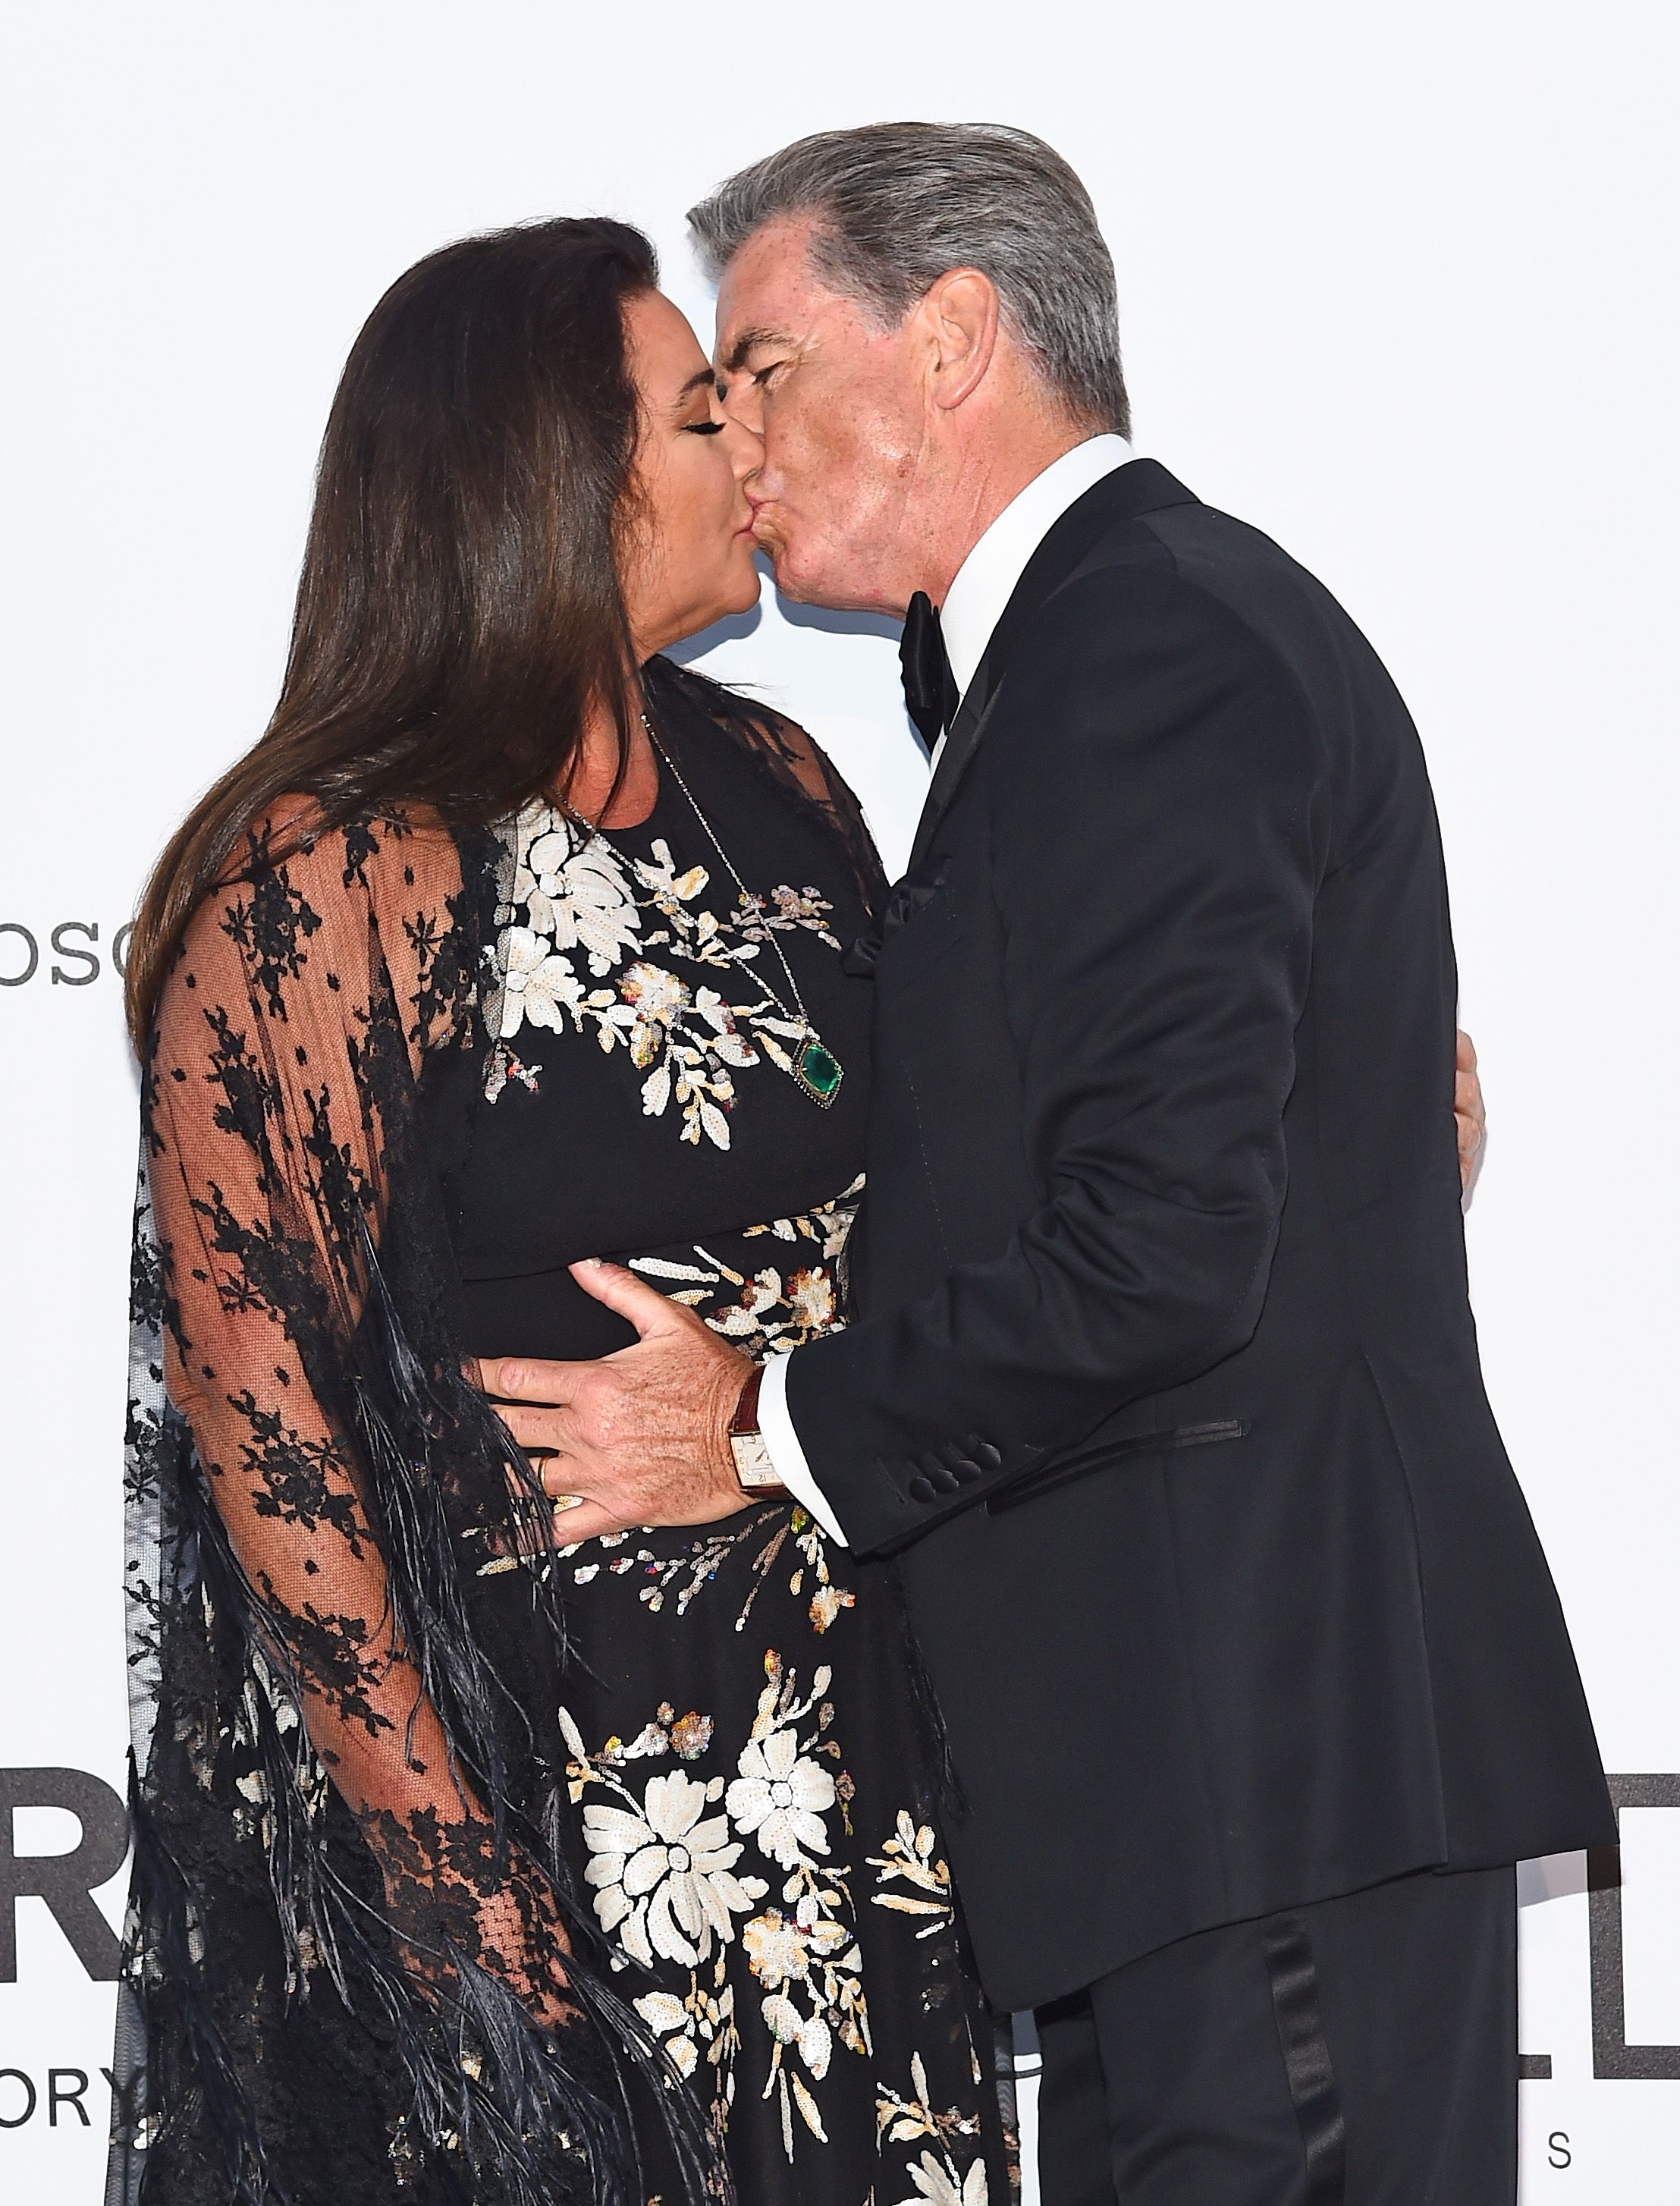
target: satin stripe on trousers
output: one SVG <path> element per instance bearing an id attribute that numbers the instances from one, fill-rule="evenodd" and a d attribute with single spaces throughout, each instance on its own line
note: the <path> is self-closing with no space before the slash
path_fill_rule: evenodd
<path id="1" fill-rule="evenodd" d="M 1516 2197 L 1516 2015 L 1515 1871 L 1409 1878 L 1271 1918 L 1206 1932 L 1142 1959 L 1038 2014 L 1044 2061 L 1040 2106 L 1040 2177 L 1043 2206 L 1512 2206 Z"/>

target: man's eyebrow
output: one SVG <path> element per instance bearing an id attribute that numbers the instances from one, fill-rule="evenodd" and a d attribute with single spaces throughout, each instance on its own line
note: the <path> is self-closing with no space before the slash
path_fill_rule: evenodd
<path id="1" fill-rule="evenodd" d="M 740 334 L 721 365 L 724 373 L 733 373 L 743 367 L 748 357 L 753 351 L 761 348 L 786 348 L 793 343 L 785 332 L 762 326 L 748 329 Z"/>

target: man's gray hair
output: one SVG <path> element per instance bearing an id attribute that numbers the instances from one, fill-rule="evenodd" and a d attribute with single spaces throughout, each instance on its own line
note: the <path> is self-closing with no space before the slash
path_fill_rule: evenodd
<path id="1" fill-rule="evenodd" d="M 1044 379 L 1080 422 L 1129 434 L 1129 405 L 1121 368 L 1114 269 L 1089 196 L 1070 166 L 1040 139 L 1004 125 L 897 122 L 813 134 L 739 171 L 691 211 L 688 218 L 714 279 L 755 232 L 783 218 L 813 218 L 813 265 L 823 281 L 893 324 L 950 268 L 977 268 L 996 284 L 1006 324 L 1035 359 Z"/>

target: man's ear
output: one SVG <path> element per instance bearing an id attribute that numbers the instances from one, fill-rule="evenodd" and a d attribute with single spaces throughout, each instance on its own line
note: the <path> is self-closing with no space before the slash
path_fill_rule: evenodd
<path id="1" fill-rule="evenodd" d="M 940 409 L 953 410 L 971 396 L 987 373 L 996 349 L 999 322 L 999 301 L 996 286 L 988 277 L 974 268 L 958 267 L 942 275 L 925 295 L 919 310 L 924 319 L 932 361 L 930 394 Z"/>

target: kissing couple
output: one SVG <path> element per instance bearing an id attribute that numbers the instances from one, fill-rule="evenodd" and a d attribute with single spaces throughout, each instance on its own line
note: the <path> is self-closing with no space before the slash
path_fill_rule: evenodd
<path id="1" fill-rule="evenodd" d="M 1309 574 L 1131 448 L 1111 261 L 1086 190 L 1049 146 L 1004 127 L 894 124 L 811 137 L 732 177 L 689 218 L 720 289 L 713 357 L 660 291 L 647 241 L 616 221 L 551 220 L 450 245 L 397 280 L 356 340 L 328 422 L 284 686 L 269 729 L 188 815 L 150 880 L 128 973 L 144 1115 L 128 1479 L 136 1851 L 116 2075 L 144 2115 L 114 2140 L 112 2198 L 185 2206 L 521 2206 L 735 2197 L 761 2206 L 1001 2206 L 1016 2177 L 998 2018 L 1037 2011 L 1045 2206 L 1509 2206 L 1516 2189 L 1516 1861 L 1614 1839 L 1599 1755 L 1553 1587 L 1483 1392 L 1466 1283 L 1460 1178 L 1480 1136 L 1433 807 L 1417 733 L 1371 646 Z M 791 599 L 903 616 L 906 697 L 933 761 L 909 869 L 889 891 L 856 801 L 804 730 L 667 654 L 758 597 L 760 548 Z"/>

